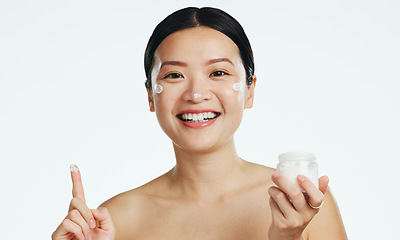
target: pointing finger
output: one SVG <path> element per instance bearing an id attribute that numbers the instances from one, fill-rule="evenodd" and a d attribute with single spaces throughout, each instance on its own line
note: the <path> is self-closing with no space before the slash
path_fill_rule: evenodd
<path id="1" fill-rule="evenodd" d="M 74 211 L 72 210 L 77 210 L 80 214 L 85 220 L 90 227 L 91 228 L 97 227 L 96 226 L 96 225 L 93 214 L 83 201 L 82 199 L 78 198 L 73 198 L 70 205 L 69 212 Z"/>
<path id="2" fill-rule="evenodd" d="M 70 168 L 72 181 L 73 185 L 72 194 L 74 198 L 80 198 L 85 203 L 86 203 L 85 198 L 81 176 L 80 172 L 77 166 L 73 164 L 71 164 Z"/>

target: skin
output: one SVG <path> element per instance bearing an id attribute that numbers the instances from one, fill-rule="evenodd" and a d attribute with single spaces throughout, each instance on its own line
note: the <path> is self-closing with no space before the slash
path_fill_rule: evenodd
<path id="1" fill-rule="evenodd" d="M 140 187 L 118 195 L 102 204 L 98 210 L 89 210 L 85 203 L 80 173 L 72 173 L 74 192 L 69 214 L 53 235 L 53 239 L 82 239 L 81 234 L 85 235 L 87 239 L 114 239 L 120 240 L 137 239 L 246 239 L 258 240 L 273 239 L 297 240 L 302 239 L 347 239 L 337 206 L 328 188 L 328 177 L 321 177 L 318 190 L 305 176 L 298 176 L 298 182 L 310 198 L 305 198 L 300 188 L 283 176 L 275 174 L 275 169 L 247 162 L 237 155 L 234 142 L 234 134 L 239 126 L 245 108 L 252 108 L 256 80 L 241 91 L 237 92 L 232 89 L 233 83 L 245 81 L 245 72 L 237 46 L 227 37 L 218 31 L 204 27 L 197 27 L 176 32 L 167 37 L 157 49 L 152 74 L 152 81 L 163 86 L 163 92 L 159 94 L 148 90 L 148 95 L 150 111 L 155 112 L 161 127 L 172 141 L 176 157 L 176 166 L 167 173 Z M 185 126 L 175 115 L 187 109 L 211 109 L 221 114 L 213 124 L 203 128 L 196 129 Z M 99 227 L 91 228 L 90 219 L 97 219 Z M 323 200 L 324 204 L 320 209 L 313 209 L 308 204 L 319 206 Z M 74 222 L 77 227 L 73 229 L 68 225 L 69 221 Z M 200 97 L 194 98 L 195 92 Z"/>

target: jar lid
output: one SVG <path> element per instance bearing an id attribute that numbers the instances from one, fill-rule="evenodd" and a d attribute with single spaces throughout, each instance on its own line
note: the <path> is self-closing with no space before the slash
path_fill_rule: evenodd
<path id="1" fill-rule="evenodd" d="M 316 160 L 315 154 L 308 152 L 285 152 L 287 153 L 283 153 L 278 156 L 279 162 L 284 163 L 282 162 L 299 161 L 308 161 L 315 162 Z"/>

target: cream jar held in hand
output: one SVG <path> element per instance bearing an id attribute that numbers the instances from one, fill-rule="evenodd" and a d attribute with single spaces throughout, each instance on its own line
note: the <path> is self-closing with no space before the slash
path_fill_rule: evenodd
<path id="1" fill-rule="evenodd" d="M 289 152 L 278 155 L 279 162 L 277 166 L 277 173 L 285 176 L 294 183 L 298 185 L 297 178 L 298 175 L 303 175 L 310 179 L 313 184 L 318 188 L 319 184 L 318 183 L 318 166 L 316 162 L 316 158 L 313 153 L 305 152 Z"/>

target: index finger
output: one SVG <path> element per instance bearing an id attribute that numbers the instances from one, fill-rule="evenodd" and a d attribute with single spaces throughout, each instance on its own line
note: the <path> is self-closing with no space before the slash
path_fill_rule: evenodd
<path id="1" fill-rule="evenodd" d="M 84 203 L 86 203 L 85 198 L 81 176 L 79 169 L 75 164 L 71 164 L 70 167 L 72 181 L 73 185 L 72 192 L 73 197 L 75 198 L 75 197 L 80 199 L 83 200 Z"/>

